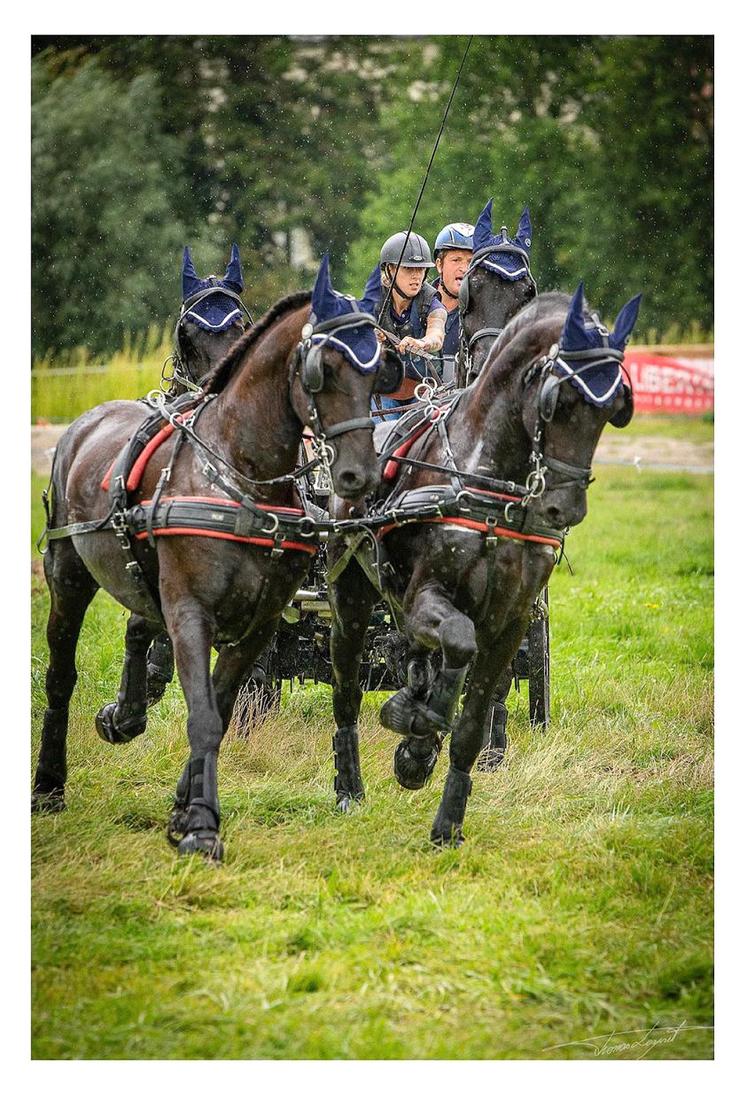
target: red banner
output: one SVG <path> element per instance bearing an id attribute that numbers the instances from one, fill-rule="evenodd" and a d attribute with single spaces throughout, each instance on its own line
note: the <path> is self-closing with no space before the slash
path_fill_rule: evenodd
<path id="1" fill-rule="evenodd" d="M 634 392 L 636 413 L 666 413 L 699 414 L 714 409 L 714 361 L 712 357 L 679 357 L 658 355 L 645 350 L 632 349 L 625 352 L 625 366 L 630 374 Z"/>

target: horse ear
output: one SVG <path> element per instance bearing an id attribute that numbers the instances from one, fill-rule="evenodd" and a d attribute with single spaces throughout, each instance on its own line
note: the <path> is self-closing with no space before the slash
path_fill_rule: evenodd
<path id="1" fill-rule="evenodd" d="M 583 307 L 584 297 L 584 284 L 581 280 L 572 299 L 566 319 L 561 338 L 562 347 L 569 350 L 584 347 L 588 342 L 584 325 Z"/>
<path id="2" fill-rule="evenodd" d="M 240 294 L 243 292 L 244 286 L 243 274 L 238 246 L 235 242 L 232 245 L 229 263 L 226 269 L 223 280 L 227 288 L 231 289 Z"/>
<path id="3" fill-rule="evenodd" d="M 491 198 L 480 214 L 476 222 L 473 237 L 473 242 L 474 250 L 476 251 L 488 246 L 492 243 L 492 213 L 493 199 Z"/>
<path id="4" fill-rule="evenodd" d="M 329 272 L 329 255 L 326 251 L 322 258 L 312 294 L 312 310 L 318 319 L 327 315 L 334 300 L 334 293 Z"/>
<path id="5" fill-rule="evenodd" d="M 613 331 L 610 337 L 610 343 L 618 349 L 623 350 L 636 322 L 642 297 L 641 292 L 628 301 L 623 307 L 616 318 Z"/>
<path id="6" fill-rule="evenodd" d="M 364 289 L 363 295 L 359 302 L 361 309 L 372 314 L 374 310 L 380 304 L 381 292 L 381 270 L 378 263 L 374 268 L 369 276 Z"/>
<path id="7" fill-rule="evenodd" d="M 197 274 L 194 267 L 188 246 L 185 246 L 183 254 L 182 281 L 182 297 L 184 301 L 202 288 L 202 283 Z"/>
<path id="8" fill-rule="evenodd" d="M 520 245 L 528 250 L 530 249 L 532 240 L 532 228 L 528 206 L 525 206 L 522 212 L 517 229 L 517 239 Z"/>

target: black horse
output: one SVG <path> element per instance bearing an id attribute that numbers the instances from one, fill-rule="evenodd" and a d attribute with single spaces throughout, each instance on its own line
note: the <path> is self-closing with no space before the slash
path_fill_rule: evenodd
<path id="1" fill-rule="evenodd" d="M 366 530 L 359 522 L 348 531 L 343 523 L 330 553 L 333 562 L 346 563 L 331 585 L 333 686 L 337 802 L 343 810 L 364 795 L 358 757 L 357 720 L 362 696 L 358 678 L 361 647 L 373 603 L 382 592 L 410 646 L 407 685 L 386 701 L 381 712 L 381 723 L 404 737 L 395 751 L 394 768 L 399 784 L 410 789 L 422 787 L 432 773 L 445 736 L 451 729 L 468 668 L 471 672 L 462 710 L 451 740 L 449 773 L 430 837 L 437 843 L 458 843 L 471 783 L 469 774 L 482 745 L 486 714 L 498 679 L 512 659 L 525 632 L 535 598 L 550 576 L 566 529 L 584 519 L 593 453 L 606 422 L 624 427 L 632 415 L 632 392 L 622 375 L 623 348 L 636 320 L 640 297 L 623 307 L 611 334 L 584 307 L 581 285 L 573 299 L 558 293 L 540 295 L 507 324 L 474 384 L 441 404 L 431 426 L 410 453 L 420 463 L 405 465 L 391 489 L 372 510 Z M 434 674 L 429 653 L 440 649 L 441 666 Z M 335 514 L 343 519 L 348 506 L 338 501 Z"/>
<path id="2" fill-rule="evenodd" d="M 254 322 L 242 299 L 244 281 L 238 245 L 233 242 L 229 262 L 222 279 L 213 274 L 203 279 L 197 275 L 188 246 L 184 248 L 182 270 L 182 302 L 174 333 L 174 349 L 166 364 L 171 366 L 171 373 L 164 376 L 169 396 L 176 397 L 188 391 L 198 391 L 202 381 L 238 338 Z"/>
<path id="3" fill-rule="evenodd" d="M 188 247 L 184 247 L 181 273 L 182 301 L 174 332 L 174 349 L 164 365 L 162 382 L 168 398 L 176 398 L 188 392 L 199 393 L 203 381 L 236 341 L 254 322 L 242 299 L 244 280 L 238 245 L 234 241 L 227 267 L 222 279 L 213 274 L 203 279 L 198 276 Z M 173 648 L 167 632 L 162 632 L 151 644 L 147 661 L 147 696 L 149 707 L 161 699 L 174 674 Z"/>
<path id="4" fill-rule="evenodd" d="M 242 678 L 275 629 L 278 618 L 305 575 L 317 541 L 314 522 L 300 510 L 293 472 L 304 425 L 313 431 L 319 454 L 340 497 L 357 498 L 376 488 L 378 473 L 371 438 L 370 401 L 374 386 L 396 387 L 401 377 L 399 362 L 383 356 L 374 332 L 374 319 L 332 290 L 325 257 L 312 296 L 304 292 L 282 300 L 237 341 L 204 382 L 202 396 L 188 404 L 160 408 L 155 426 L 167 425 L 153 437 L 145 405 L 122 401 L 101 405 L 77 419 L 61 438 L 54 459 L 45 573 L 52 598 L 47 633 L 51 657 L 46 679 L 47 699 L 33 801 L 37 809 L 58 810 L 64 805 L 68 705 L 76 682 L 75 651 L 85 612 L 100 585 L 130 610 L 123 673 L 117 703 L 103 707 L 96 720 L 112 743 L 127 742 L 146 729 L 146 655 L 152 639 L 166 628 L 173 643 L 179 677 L 187 702 L 190 757 L 179 782 L 171 828 L 180 851 L 220 858 L 217 756 Z M 209 669 L 212 647 L 220 650 L 213 674 Z"/>

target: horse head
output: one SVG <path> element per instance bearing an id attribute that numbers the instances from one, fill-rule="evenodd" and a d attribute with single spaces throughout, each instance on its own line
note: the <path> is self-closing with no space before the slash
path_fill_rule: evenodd
<path id="1" fill-rule="evenodd" d="M 372 441 L 373 422 L 370 416 L 370 400 L 373 392 L 395 391 L 402 384 L 402 365 L 397 355 L 383 349 L 375 334 L 376 318 L 363 310 L 356 298 L 342 295 L 333 289 L 329 272 L 329 260 L 326 254 L 322 260 L 312 295 L 311 312 L 294 355 L 291 376 L 291 398 L 297 417 L 314 432 L 317 451 L 329 469 L 335 492 L 344 499 L 358 499 L 378 487 L 379 472 Z"/>
<path id="2" fill-rule="evenodd" d="M 582 522 L 587 510 L 586 491 L 591 481 L 591 462 L 604 426 L 609 423 L 621 429 L 630 422 L 633 412 L 633 393 L 623 365 L 624 349 L 636 321 L 641 299 L 640 293 L 625 304 L 618 314 L 613 330 L 608 331 L 596 313 L 585 308 L 583 283 L 580 283 L 564 316 L 555 325 L 555 338 L 562 322 L 560 337 L 547 354 L 532 363 L 519 377 L 524 390 L 522 420 L 532 446 L 529 486 L 536 496 L 532 501 L 533 512 L 558 529 Z"/>
<path id="3" fill-rule="evenodd" d="M 198 385 L 202 379 L 225 354 L 245 328 L 246 321 L 251 322 L 251 317 L 241 299 L 244 283 L 238 246 L 234 242 L 228 265 L 222 279 L 213 274 L 202 280 L 196 273 L 188 246 L 184 248 L 182 274 L 182 304 L 175 330 L 175 379 L 177 386 Z"/>
<path id="4" fill-rule="evenodd" d="M 493 342 L 510 318 L 537 295 L 537 287 L 530 270 L 529 257 L 532 240 L 532 230 L 528 208 L 522 211 L 515 237 L 510 237 L 505 225 L 496 237 L 492 230 L 492 198 L 481 213 L 476 223 L 473 238 L 474 248 L 472 260 L 460 286 L 459 305 L 462 336 L 458 377 L 458 386 L 470 382 L 477 374 L 488 355 Z"/>

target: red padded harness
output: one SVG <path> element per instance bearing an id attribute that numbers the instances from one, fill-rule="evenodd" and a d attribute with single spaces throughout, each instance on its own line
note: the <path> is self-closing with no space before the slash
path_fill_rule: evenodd
<path id="1" fill-rule="evenodd" d="M 421 438 L 441 414 L 441 407 L 434 407 L 432 416 L 409 436 L 392 452 L 392 458 L 405 457 L 416 441 Z M 390 458 L 385 465 L 382 474 L 382 480 L 389 482 L 395 478 L 401 467 L 397 460 Z"/>
<path id="2" fill-rule="evenodd" d="M 162 428 L 146 445 L 130 469 L 126 483 L 127 492 L 136 490 L 139 486 L 148 463 L 153 454 L 174 432 L 175 426 L 171 422 Z M 101 483 L 102 490 L 108 490 L 110 486 L 112 473 L 118 457 L 114 458 Z M 195 411 L 189 410 L 178 417 L 180 421 L 187 421 Z"/>

